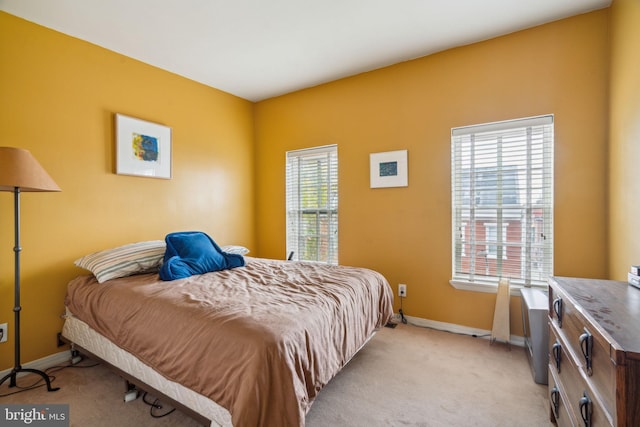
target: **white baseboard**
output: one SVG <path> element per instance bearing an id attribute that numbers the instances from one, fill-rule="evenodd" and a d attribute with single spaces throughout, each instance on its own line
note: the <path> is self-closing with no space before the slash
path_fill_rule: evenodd
<path id="1" fill-rule="evenodd" d="M 491 331 L 482 329 L 472 328 L 460 325 L 426 319 L 406 315 L 404 316 L 408 323 L 415 326 L 429 328 L 442 331 L 472 336 L 485 339 L 490 340 Z M 510 335 L 510 344 L 522 347 L 524 347 L 524 337 L 514 335 Z M 397 312 L 394 316 L 394 321 L 400 321 L 401 319 L 400 315 Z"/>
<path id="2" fill-rule="evenodd" d="M 66 350 L 58 353 L 53 354 L 37 360 L 25 363 L 20 363 L 23 368 L 35 369 L 43 371 L 51 367 L 71 361 L 71 355 L 70 350 Z M 11 372 L 13 368 L 10 368 L 0 372 L 0 379 Z M 18 373 L 18 377 L 27 374 L 25 373 Z"/>
<path id="3" fill-rule="evenodd" d="M 405 315 L 405 317 L 408 323 L 419 327 L 424 327 L 454 333 L 478 337 L 489 340 L 492 331 L 467 327 L 465 326 Z M 22 364 L 23 367 L 32 369 L 45 370 L 51 367 L 70 361 L 71 355 L 69 349 L 61 352 L 53 354 L 37 360 Z M 520 336 L 510 335 L 510 343 L 517 346 L 524 347 L 524 338 Z M 0 378 L 10 373 L 12 368 L 0 372 Z M 400 316 L 397 312 L 394 316 L 394 320 L 398 322 L 401 320 Z M 19 373 L 18 376 L 23 375 Z"/>

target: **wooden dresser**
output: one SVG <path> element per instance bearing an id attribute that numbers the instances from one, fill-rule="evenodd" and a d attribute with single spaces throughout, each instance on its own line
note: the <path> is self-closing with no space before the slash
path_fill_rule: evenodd
<path id="1" fill-rule="evenodd" d="M 621 426 L 640 427 L 640 290 L 622 282 L 591 279 L 552 277 L 549 281 L 549 355 L 548 384 L 551 421 L 560 426 Z"/>

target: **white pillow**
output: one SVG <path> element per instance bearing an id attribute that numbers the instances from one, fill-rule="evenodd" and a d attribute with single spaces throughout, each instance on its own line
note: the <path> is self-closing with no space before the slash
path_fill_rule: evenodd
<path id="1" fill-rule="evenodd" d="M 225 245 L 227 246 L 222 246 L 220 247 L 222 251 L 227 253 L 234 254 L 245 255 L 250 252 L 246 247 L 237 245 Z"/>
<path id="2" fill-rule="evenodd" d="M 73 262 L 78 267 L 91 271 L 94 275 L 100 284 L 108 280 L 138 274 L 158 271 L 162 263 L 167 244 L 162 240 L 157 240 L 134 243 L 89 254 Z"/>

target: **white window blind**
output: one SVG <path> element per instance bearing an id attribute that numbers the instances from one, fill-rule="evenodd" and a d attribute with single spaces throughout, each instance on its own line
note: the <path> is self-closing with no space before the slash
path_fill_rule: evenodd
<path id="1" fill-rule="evenodd" d="M 498 283 L 499 278 L 509 278 L 512 284 L 545 286 L 549 276 L 553 274 L 553 147 L 554 139 L 553 116 L 548 115 L 451 129 L 452 159 L 452 255 L 453 275 L 452 280 L 475 283 Z"/>
<path id="2" fill-rule="evenodd" d="M 286 200 L 287 222 L 287 254 L 293 253 L 293 260 L 317 261 L 332 264 L 338 264 L 338 169 L 337 146 L 331 145 L 302 150 L 290 151 L 286 153 Z"/>

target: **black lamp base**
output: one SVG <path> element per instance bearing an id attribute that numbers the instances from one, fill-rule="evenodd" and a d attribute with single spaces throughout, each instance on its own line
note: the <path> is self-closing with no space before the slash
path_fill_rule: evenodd
<path id="1" fill-rule="evenodd" d="M 53 388 L 51 385 L 51 381 L 49 377 L 46 373 L 39 370 L 19 367 L 14 367 L 11 372 L 4 377 L 0 381 L 0 385 L 4 383 L 8 379 L 10 379 L 9 387 L 17 387 L 16 379 L 19 372 L 27 372 L 37 374 L 41 376 L 44 380 L 47 387 L 47 391 L 51 392 L 59 390 L 61 388 L 57 387 Z"/>
<path id="2" fill-rule="evenodd" d="M 15 334 L 15 344 L 14 349 L 15 353 L 14 366 L 10 373 L 0 380 L 0 385 L 4 383 L 7 379 L 10 379 L 9 387 L 16 387 L 17 373 L 22 372 L 34 373 L 41 376 L 46 383 L 48 392 L 60 390 L 58 388 L 52 388 L 50 378 L 46 373 L 35 369 L 23 368 L 20 363 L 20 314 L 21 310 L 20 301 L 20 254 L 21 250 L 20 241 L 20 189 L 17 185 L 14 189 L 14 219 L 15 241 L 14 251 L 15 255 L 14 284 L 14 304 Z"/>

